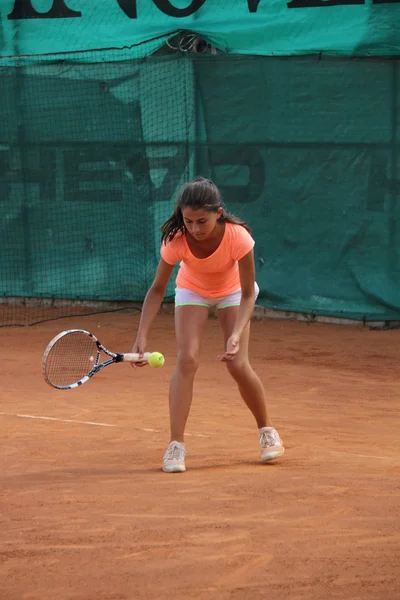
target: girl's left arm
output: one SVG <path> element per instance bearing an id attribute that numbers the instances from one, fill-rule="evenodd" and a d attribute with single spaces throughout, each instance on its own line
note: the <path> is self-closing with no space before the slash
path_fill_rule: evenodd
<path id="1" fill-rule="evenodd" d="M 240 338 L 247 325 L 252 317 L 255 305 L 255 276 L 254 253 L 252 249 L 248 254 L 243 257 L 239 262 L 239 270 L 242 295 L 240 304 L 231 336 L 228 341 L 225 353 L 219 357 L 220 360 L 225 361 L 233 360 L 239 349 Z"/>
<path id="2" fill-rule="evenodd" d="M 255 305 L 255 276 L 254 253 L 252 249 L 248 254 L 243 257 L 239 262 L 239 271 L 242 294 L 241 301 L 232 334 L 240 338 L 244 330 L 252 317 Z"/>

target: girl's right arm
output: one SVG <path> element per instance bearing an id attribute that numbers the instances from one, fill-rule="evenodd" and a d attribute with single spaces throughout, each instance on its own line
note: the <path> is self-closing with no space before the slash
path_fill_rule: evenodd
<path id="1" fill-rule="evenodd" d="M 146 295 L 143 303 L 141 316 L 138 330 L 135 342 L 132 351 L 141 355 L 144 353 L 144 349 L 147 341 L 147 337 L 154 319 L 157 315 L 165 295 L 167 285 L 174 269 L 174 265 L 170 265 L 161 258 L 158 266 L 154 280 Z M 148 361 L 132 363 L 133 366 L 144 366 Z"/>

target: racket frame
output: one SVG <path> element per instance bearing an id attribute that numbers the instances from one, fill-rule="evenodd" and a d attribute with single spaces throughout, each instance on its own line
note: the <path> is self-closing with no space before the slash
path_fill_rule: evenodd
<path id="1" fill-rule="evenodd" d="M 149 352 L 144 353 L 143 358 L 141 359 L 138 353 L 127 353 L 125 354 L 112 352 L 103 346 L 96 336 L 86 330 L 80 329 L 70 329 L 61 332 L 50 341 L 44 353 L 42 361 L 42 374 L 46 382 L 52 387 L 61 390 L 69 390 L 81 386 L 97 373 L 110 364 L 122 362 L 136 362 L 141 360 L 148 360 L 151 353 Z M 71 384 L 62 386 L 56 385 L 49 380 L 46 370 L 47 359 L 56 343 L 62 338 L 73 333 L 80 333 L 88 336 L 96 343 L 96 355 L 92 369 L 82 378 L 78 381 Z M 111 358 L 99 364 L 101 350 Z"/>

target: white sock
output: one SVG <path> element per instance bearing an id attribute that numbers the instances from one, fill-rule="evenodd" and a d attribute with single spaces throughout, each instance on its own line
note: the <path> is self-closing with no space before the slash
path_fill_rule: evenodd
<path id="1" fill-rule="evenodd" d="M 267 426 L 267 427 L 260 428 L 258 429 L 259 433 L 261 433 L 265 431 L 272 430 L 276 429 L 275 428 L 271 426 Z"/>

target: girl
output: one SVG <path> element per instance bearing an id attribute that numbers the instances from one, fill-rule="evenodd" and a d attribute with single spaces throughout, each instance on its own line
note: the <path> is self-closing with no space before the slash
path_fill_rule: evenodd
<path id="1" fill-rule="evenodd" d="M 183 186 L 178 195 L 173 214 L 161 227 L 161 257 L 154 280 L 145 298 L 137 335 L 132 351 L 143 355 L 149 330 L 159 310 L 175 264 L 181 261 L 176 281 L 175 300 L 175 326 L 178 351 L 176 368 L 171 380 L 169 398 L 171 436 L 169 445 L 163 460 L 163 471 L 168 472 L 185 472 L 185 457 L 184 432 L 192 401 L 194 377 L 198 367 L 201 342 L 210 307 L 215 306 L 224 338 L 225 350 L 218 358 L 225 363 L 229 372 L 238 385 L 239 392 L 256 420 L 259 430 L 262 463 L 283 455 L 284 449 L 280 437 L 270 422 L 267 414 L 265 393 L 261 381 L 250 365 L 248 354 L 250 322 L 259 290 L 255 281 L 254 242 L 247 224 L 224 209 L 218 189 L 213 182 L 202 177 L 197 178 Z M 148 362 L 144 360 L 132 366 L 144 366 Z"/>

